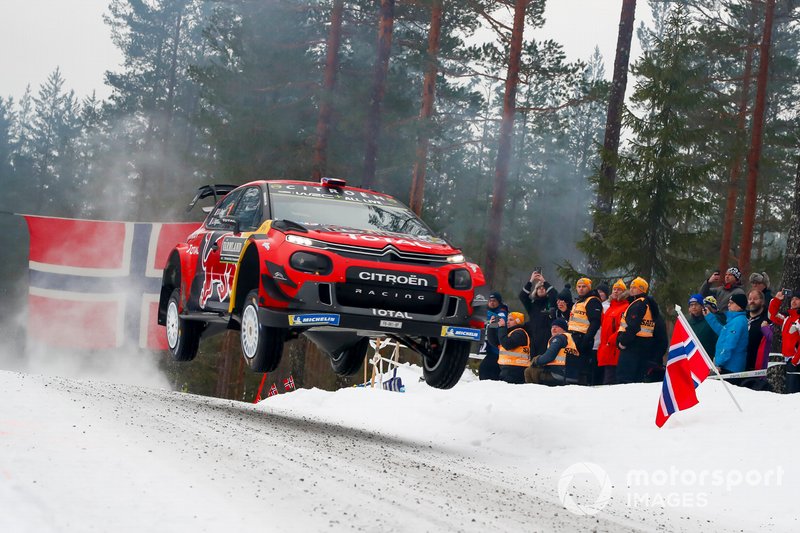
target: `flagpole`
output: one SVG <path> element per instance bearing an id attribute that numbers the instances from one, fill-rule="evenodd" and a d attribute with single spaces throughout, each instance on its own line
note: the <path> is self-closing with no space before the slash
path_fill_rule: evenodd
<path id="1" fill-rule="evenodd" d="M 723 379 L 716 366 L 711 360 L 702 344 L 696 336 L 694 331 L 683 314 L 680 306 L 676 304 L 675 308 L 678 318 L 681 322 L 689 335 L 690 335 L 708 367 L 714 370 L 719 380 L 723 385 L 726 391 L 740 412 L 744 412 L 728 387 L 727 382 Z"/>

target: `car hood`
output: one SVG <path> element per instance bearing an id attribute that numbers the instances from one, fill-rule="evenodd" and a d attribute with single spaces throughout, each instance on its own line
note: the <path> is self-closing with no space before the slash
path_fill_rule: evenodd
<path id="1" fill-rule="evenodd" d="M 426 253 L 446 255 L 459 254 L 460 250 L 452 247 L 443 239 L 437 237 L 415 236 L 399 233 L 375 231 L 328 225 L 304 224 L 309 231 L 307 237 L 331 243 L 381 249 L 388 245 L 392 245 L 400 251 L 409 252 Z"/>

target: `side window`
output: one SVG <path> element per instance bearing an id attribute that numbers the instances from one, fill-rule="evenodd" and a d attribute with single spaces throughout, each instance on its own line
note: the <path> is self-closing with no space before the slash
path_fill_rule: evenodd
<path id="1" fill-rule="evenodd" d="M 234 215 L 240 222 L 240 227 L 243 231 L 254 230 L 260 227 L 262 210 L 261 207 L 261 190 L 257 187 L 250 187 L 245 190 L 235 208 Z"/>
<path id="2" fill-rule="evenodd" d="M 233 216 L 236 202 L 241 195 L 241 190 L 235 190 L 227 195 L 210 214 L 205 224 L 208 229 L 228 229 L 229 226 L 225 224 L 220 220 L 222 217 Z"/>

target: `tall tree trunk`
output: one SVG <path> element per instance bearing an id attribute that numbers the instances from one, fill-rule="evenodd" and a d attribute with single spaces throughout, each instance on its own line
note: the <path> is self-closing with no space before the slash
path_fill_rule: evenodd
<path id="1" fill-rule="evenodd" d="M 435 99 L 435 88 L 438 69 L 438 56 L 443 8 L 443 0 L 433 0 L 430 28 L 429 30 L 427 66 L 423 87 L 422 106 L 420 113 L 420 132 L 418 138 L 415 162 L 410 193 L 410 207 L 417 215 L 421 215 L 423 200 L 429 142 L 430 117 L 432 117 Z"/>
<path id="2" fill-rule="evenodd" d="M 740 171 L 742 163 L 743 151 L 741 145 L 737 143 L 736 154 L 730 170 L 730 174 L 727 199 L 723 224 L 723 229 L 718 268 L 720 272 L 725 272 L 729 265 L 734 222 L 738 195 L 738 191 L 740 187 Z M 737 140 L 743 143 L 746 133 L 746 119 L 749 97 L 750 79 L 752 75 L 752 65 L 754 49 L 755 15 L 755 8 L 751 6 L 751 15 L 749 35 L 745 57 L 745 61 L 742 84 L 742 93 L 737 118 Z"/>
<path id="3" fill-rule="evenodd" d="M 609 98 L 602 156 L 597 195 L 597 210 L 600 215 L 612 213 L 617 167 L 617 161 L 620 137 L 622 113 L 626 88 L 636 4 L 636 0 L 623 0 L 621 10 L 613 75 Z M 594 273 L 600 271 L 599 257 L 589 256 L 589 271 Z M 593 223 L 593 233 L 600 234 L 602 230 L 596 217 Z"/>
<path id="4" fill-rule="evenodd" d="M 316 141 L 314 153 L 312 177 L 314 181 L 319 181 L 326 170 L 327 162 L 327 147 L 332 113 L 333 93 L 336 81 L 341 34 L 343 10 L 343 0 L 334 0 L 331 17 L 331 24 L 327 40 L 326 51 L 326 64 L 324 78 L 323 92 L 316 132 Z"/>
<path id="5" fill-rule="evenodd" d="M 490 223 L 487 234 L 485 269 L 484 273 L 490 286 L 494 281 L 499 243 L 501 236 L 502 217 L 506 194 L 507 183 L 512 147 L 511 139 L 513 131 L 516 103 L 516 95 L 519 78 L 520 62 L 526 9 L 528 4 L 528 0 L 515 0 L 514 20 L 509 51 L 509 60 L 505 86 L 503 113 L 500 131 L 493 194 L 489 216 Z"/>
<path id="6" fill-rule="evenodd" d="M 392 38 L 395 0 L 381 0 L 378 40 L 378 46 L 373 78 L 372 90 L 366 128 L 366 143 L 362 181 L 362 186 L 366 188 L 372 187 L 375 180 L 378 138 L 380 132 L 381 106 L 384 96 Z"/>
<path id="7" fill-rule="evenodd" d="M 747 187 L 744 208 L 744 216 L 739 258 L 739 268 L 745 276 L 749 273 L 757 195 L 757 184 L 763 137 L 763 130 L 765 119 L 766 95 L 771 39 L 775 5 L 775 0 L 766 0 L 766 6 L 763 36 L 760 48 L 756 98 L 754 107 L 751 146 L 748 155 L 748 166 Z"/>

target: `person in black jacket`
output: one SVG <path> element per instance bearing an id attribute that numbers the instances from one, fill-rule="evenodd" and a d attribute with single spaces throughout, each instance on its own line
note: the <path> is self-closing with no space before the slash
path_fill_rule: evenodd
<path id="1" fill-rule="evenodd" d="M 578 297 L 572 308 L 568 322 L 569 332 L 571 333 L 580 355 L 579 383 L 583 385 L 593 385 L 597 383 L 602 383 L 602 377 L 598 375 L 597 356 L 594 347 L 595 337 L 600 328 L 602 319 L 602 303 L 597 292 L 592 289 L 592 281 L 588 278 L 580 278 L 576 283 L 576 289 L 578 293 Z"/>
<path id="2" fill-rule="evenodd" d="M 544 278 L 540 272 L 534 271 L 530 279 L 524 286 L 518 296 L 529 317 L 527 324 L 532 344 L 532 353 L 537 354 L 544 352 L 551 334 L 550 327 L 552 319 L 550 315 L 552 309 L 556 309 L 557 291 Z"/>
<path id="3" fill-rule="evenodd" d="M 488 327 L 487 328 L 487 341 L 480 351 L 484 352 L 484 357 L 479 366 L 479 380 L 499 380 L 500 368 L 498 364 L 498 350 L 488 342 Z M 488 300 L 486 326 L 495 327 L 500 319 L 506 320 L 509 312 L 507 305 L 503 303 L 502 296 L 499 292 L 492 292 L 489 296 Z"/>
<path id="4" fill-rule="evenodd" d="M 648 295 L 649 285 L 643 278 L 637 277 L 630 284 L 630 304 L 627 310 L 623 313 L 617 340 L 620 353 L 617 369 L 617 377 L 618 383 L 631 383 L 644 381 L 648 367 L 659 351 L 657 344 L 659 340 L 656 336 L 656 322 L 662 322 L 658 306 L 654 299 Z"/>

